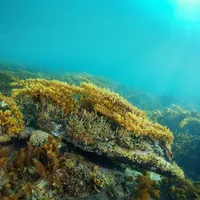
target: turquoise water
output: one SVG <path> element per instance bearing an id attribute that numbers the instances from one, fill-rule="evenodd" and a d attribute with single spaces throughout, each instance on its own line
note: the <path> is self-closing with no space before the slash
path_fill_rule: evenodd
<path id="1" fill-rule="evenodd" d="M 154 0 L 149 1 L 143 0 L 58 0 L 37 0 L 33 1 L 27 0 L 8 0 L 6 1 L 0 0 L 0 60 L 4 61 L 22 63 L 26 65 L 40 66 L 36 70 L 47 69 L 54 72 L 63 71 L 84 72 L 111 78 L 125 85 L 132 86 L 154 94 L 183 96 L 198 97 L 200 81 L 199 76 L 200 47 L 199 43 L 200 35 L 199 21 L 200 17 L 198 13 L 199 5 L 180 3 L 180 0 L 175 1 L 165 0 L 158 1 Z"/>
<path id="2" fill-rule="evenodd" d="M 200 127 L 200 65 L 200 0 L 39 0 L 0 0 L 0 199 L 49 199 L 61 200 L 70 199 L 89 200 L 93 199 L 144 200 L 196 200 L 200 199 L 200 137 L 199 133 Z M 110 91 L 116 92 L 120 95 L 112 93 Z"/>

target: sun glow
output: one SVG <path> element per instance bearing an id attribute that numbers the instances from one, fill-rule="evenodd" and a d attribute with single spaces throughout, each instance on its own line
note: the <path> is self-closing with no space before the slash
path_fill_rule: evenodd
<path id="1" fill-rule="evenodd" d="M 192 21 L 197 22 L 195 21 L 200 21 L 200 0 L 176 0 L 176 12 L 178 17 L 184 20 L 188 21 Z"/>

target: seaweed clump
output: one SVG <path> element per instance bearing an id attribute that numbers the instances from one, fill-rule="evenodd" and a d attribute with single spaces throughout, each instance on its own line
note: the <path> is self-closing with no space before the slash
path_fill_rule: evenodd
<path id="1" fill-rule="evenodd" d="M 167 109 L 163 111 L 159 111 L 157 110 L 155 111 L 150 114 L 150 117 L 161 124 L 165 125 L 170 128 L 170 130 L 174 131 L 175 132 L 180 132 L 185 133 L 189 131 L 189 133 L 194 135 L 198 135 L 200 126 L 200 113 L 196 111 L 192 110 L 193 111 L 187 110 L 186 110 L 177 105 L 173 104 L 172 103 L 172 107 Z"/>
<path id="2" fill-rule="evenodd" d="M 12 98 L 4 96 L 1 93 L 0 95 L 0 142 L 5 142 L 10 140 L 10 137 L 12 137 L 20 133 L 24 128 L 23 116 L 22 115 L 14 100 Z"/>
<path id="3" fill-rule="evenodd" d="M 34 146 L 29 142 L 27 147 L 21 149 L 12 156 L 6 157 L 6 161 L 0 169 L 1 180 L 7 180 L 1 183 L 0 194 L 2 198 L 7 199 L 34 199 L 32 198 L 40 199 L 44 198 L 57 199 L 86 196 L 90 193 L 97 193 L 103 188 L 115 183 L 111 176 L 99 173 L 97 166 L 87 161 L 81 157 L 70 153 L 60 154 L 58 149 L 61 138 L 54 139 L 54 136 L 49 136 L 48 142 L 39 147 Z"/>
<path id="4" fill-rule="evenodd" d="M 143 175 L 139 175 L 136 186 L 135 195 L 134 199 L 139 200 L 149 200 L 151 198 L 155 199 L 159 199 L 160 197 L 160 191 L 159 184 L 155 181 L 151 180 L 149 176 L 149 172 L 147 172 Z"/>
<path id="5" fill-rule="evenodd" d="M 4 95 L 8 95 L 11 94 L 11 90 L 12 88 L 10 84 L 13 82 L 17 81 L 18 80 L 17 77 L 13 76 L 10 72 L 6 71 L 1 71 L 0 69 L 0 90 Z"/>
<path id="6" fill-rule="evenodd" d="M 160 189 L 162 196 L 161 196 L 163 200 L 169 200 L 167 199 L 174 200 L 199 200 L 200 198 L 200 185 L 196 185 L 191 182 L 190 180 L 186 179 L 177 179 L 165 178 L 161 181 L 160 185 Z"/>
<path id="7" fill-rule="evenodd" d="M 71 85 L 55 80 L 50 81 L 43 79 L 28 79 L 11 84 L 17 88 L 13 89 L 13 96 L 22 108 L 26 102 L 31 102 L 34 108 L 37 124 L 40 127 L 41 122 L 48 124 L 59 122 L 62 126 L 64 133 L 66 133 L 61 135 L 69 142 L 83 150 L 88 152 L 92 152 L 105 155 L 111 159 L 118 160 L 127 164 L 142 167 L 168 175 L 183 177 L 184 175 L 182 171 L 172 159 L 171 154 L 170 146 L 173 140 L 173 134 L 165 127 L 153 122 L 149 121 L 144 113 L 136 107 L 131 104 L 125 99 L 117 94 L 106 89 L 100 88 L 90 83 L 83 82 L 79 86 Z"/>
<path id="8" fill-rule="evenodd" d="M 164 111 L 155 111 L 151 114 L 151 118 L 153 118 L 160 123 L 164 125 L 167 125 L 173 132 L 174 130 L 174 142 L 172 146 L 172 151 L 173 149 L 174 156 L 177 162 L 180 166 L 184 166 L 184 170 L 186 175 L 186 177 L 191 178 L 194 180 L 198 180 L 200 179 L 199 172 L 200 168 L 199 164 L 200 160 L 199 152 L 200 148 L 199 149 L 200 139 L 199 133 L 200 125 L 200 113 L 196 111 L 185 110 L 182 108 L 176 105 L 172 105 L 172 108 L 168 108 Z M 190 164 L 193 163 L 192 165 Z"/>
<path id="9" fill-rule="evenodd" d="M 200 138 L 199 134 L 197 135 L 190 134 L 187 132 L 185 133 L 175 133 L 175 141 L 172 147 L 174 154 L 174 156 L 179 164 L 179 165 L 184 166 L 184 170 L 187 178 L 191 178 L 193 180 L 197 180 L 197 182 L 200 178 L 199 172 L 200 170 L 200 164 L 199 166 L 200 160 L 199 152 L 200 150 Z"/>
<path id="10" fill-rule="evenodd" d="M 173 136 L 171 132 L 167 128 L 160 125 L 156 123 L 152 123 L 151 121 L 147 120 L 145 113 L 140 110 L 136 107 L 130 104 L 127 100 L 115 93 L 108 90 L 99 88 L 93 84 L 81 82 L 81 88 L 83 88 L 83 93 L 86 94 L 94 108 L 95 111 L 99 112 L 108 117 L 115 120 L 118 123 L 127 130 L 134 133 L 137 136 L 142 135 L 147 136 L 155 140 L 161 140 L 167 144 L 171 144 L 173 140 Z"/>
<path id="11" fill-rule="evenodd" d="M 74 110 L 75 106 L 75 99 L 73 99 L 73 95 L 79 94 L 80 95 L 86 96 L 86 101 L 88 101 L 95 111 L 100 113 L 114 120 L 122 126 L 127 130 L 131 132 L 135 133 L 136 136 L 143 135 L 147 136 L 155 140 L 161 140 L 167 144 L 171 144 L 173 140 L 173 135 L 167 128 L 160 125 L 156 123 L 153 123 L 147 119 L 144 112 L 135 107 L 122 97 L 115 93 L 105 89 L 100 88 L 94 85 L 94 84 L 82 82 L 80 87 L 74 85 L 70 85 L 54 80 L 50 81 L 43 79 L 27 79 L 27 80 L 14 83 L 11 85 L 22 87 L 21 89 L 13 89 L 13 96 L 24 95 L 33 98 L 37 102 L 38 100 L 40 104 L 48 104 L 60 107 L 63 113 L 66 114 Z"/>

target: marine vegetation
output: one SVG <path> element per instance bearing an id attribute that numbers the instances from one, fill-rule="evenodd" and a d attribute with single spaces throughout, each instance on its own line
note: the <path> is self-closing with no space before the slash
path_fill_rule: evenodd
<path id="1" fill-rule="evenodd" d="M 66 74 L 55 77 L 57 79 L 61 81 L 66 82 L 69 84 L 73 84 L 78 86 L 83 82 L 95 84 L 97 86 L 102 88 L 106 88 L 113 91 L 118 93 L 123 96 L 128 100 L 141 109 L 145 109 L 152 110 L 157 109 L 162 107 L 160 99 L 150 94 L 135 88 L 130 88 L 115 82 L 112 80 L 106 79 L 105 77 L 101 77 L 85 73 L 64 73 Z"/>
<path id="2" fill-rule="evenodd" d="M 150 175 L 149 172 L 147 172 L 143 175 L 139 175 L 137 182 L 135 191 L 135 195 L 134 199 L 137 200 L 149 200 L 150 198 L 155 199 L 160 199 L 160 191 L 159 184 L 155 181 L 151 180 L 149 176 Z"/>
<path id="3" fill-rule="evenodd" d="M 200 174 L 199 176 L 200 167 L 199 162 L 200 164 L 200 158 L 199 154 L 200 148 L 200 136 L 198 135 L 192 135 L 187 132 L 185 133 L 175 133 L 175 141 L 172 147 L 173 153 L 174 151 L 174 156 L 176 160 L 179 164 L 180 165 L 184 167 L 184 170 L 187 177 L 193 180 L 200 180 Z"/>
<path id="4" fill-rule="evenodd" d="M 8 95 L 12 92 L 11 91 L 12 88 L 10 84 L 13 82 L 18 80 L 17 78 L 10 73 L 6 71 L 1 71 L 0 69 L 0 90 L 4 95 Z"/>
<path id="5" fill-rule="evenodd" d="M 196 132 L 198 128 L 199 113 L 195 111 L 186 111 L 174 105 L 174 111 L 156 111 L 148 118 L 145 113 L 130 103 L 120 95 L 107 89 L 98 87 L 86 80 L 78 85 L 72 85 L 57 80 L 34 79 L 19 80 L 13 83 L 11 96 L 0 95 L 0 136 L 1 140 L 0 147 L 0 199 L 11 200 L 25 199 L 29 200 L 46 199 L 58 200 L 71 199 L 93 199 L 97 198 L 108 199 L 161 200 L 200 200 L 200 188 L 198 180 L 199 167 L 194 164 L 189 168 L 188 160 L 193 163 L 198 163 L 199 137 Z M 184 173 L 174 160 L 185 168 L 187 177 L 196 178 L 194 183 L 184 178 Z M 183 130 L 173 134 L 165 125 L 174 120 L 170 130 Z M 124 177 L 123 172 L 127 168 L 137 171 Z M 152 172 L 158 173 L 159 180 L 152 178 Z M 188 169 L 191 169 L 194 174 L 190 174 Z M 156 120 L 164 125 L 157 124 Z"/>
<path id="6" fill-rule="evenodd" d="M 38 72 L 29 71 L 28 69 L 24 69 L 18 68 L 21 66 L 14 66 L 7 64 L 6 63 L 4 67 L 4 64 L 0 63 L 0 92 L 5 95 L 10 96 L 12 88 L 11 85 L 12 82 L 14 82 L 25 79 L 30 78 L 46 78 L 48 77 L 43 74 Z"/>
<path id="7" fill-rule="evenodd" d="M 79 86 L 81 82 L 93 83 L 99 87 L 108 88 L 112 90 L 112 91 L 116 91 L 117 90 L 119 86 L 115 83 L 109 80 L 104 78 L 105 77 L 101 77 L 93 75 L 92 75 L 85 73 L 66 73 L 60 77 L 58 77 L 60 81 L 65 82 L 66 82 L 71 85 L 73 84 L 77 86 Z"/>
<path id="8" fill-rule="evenodd" d="M 173 135 L 167 128 L 151 121 L 147 119 L 145 113 L 134 106 L 118 94 L 106 89 L 100 88 L 91 83 L 83 82 L 79 86 L 71 85 L 55 80 L 50 81 L 43 79 L 27 79 L 12 84 L 14 87 L 12 95 L 16 100 L 20 107 L 28 106 L 35 117 L 36 125 L 39 128 L 44 127 L 44 123 L 51 128 L 53 123 L 61 126 L 62 132 L 62 136 L 66 141 L 83 150 L 83 151 L 96 153 L 98 155 L 103 155 L 111 159 L 130 165 L 144 168 L 164 174 L 183 178 L 184 176 L 182 171 L 173 160 L 170 146 L 173 140 Z M 25 116 L 29 116 L 27 113 Z"/>
<path id="9" fill-rule="evenodd" d="M 130 177 L 128 181 L 133 181 L 134 184 L 132 186 L 130 199 L 133 200 L 150 200 L 150 199 L 154 200 L 158 199 L 163 200 L 199 200 L 200 198 L 200 183 L 198 182 L 193 182 L 187 179 L 181 179 L 165 177 L 160 176 L 152 172 L 146 171 L 145 170 L 142 174 L 137 172 L 131 180 Z"/>
<path id="10" fill-rule="evenodd" d="M 191 182 L 190 180 L 184 179 L 175 179 L 165 178 L 161 181 L 160 186 L 160 190 L 162 195 L 161 199 L 166 200 L 199 200 L 200 198 L 200 185 L 196 185 Z"/>
<path id="11" fill-rule="evenodd" d="M 185 132 L 189 131 L 189 133 L 194 135 L 199 133 L 200 123 L 200 113 L 196 111 L 192 110 L 193 111 L 188 110 L 184 110 L 184 109 L 177 105 L 173 104 L 172 107 L 173 108 L 167 108 L 166 110 L 162 111 L 157 110 L 150 113 L 150 118 L 156 121 L 161 124 L 165 125 L 171 130 L 175 132 Z"/>
<path id="12" fill-rule="evenodd" d="M 14 86 L 22 86 L 23 88 L 13 90 L 13 96 L 23 95 L 28 96 L 39 102 L 42 101 L 48 105 L 48 100 L 52 104 L 57 105 L 62 111 L 64 115 L 72 111 L 77 103 L 76 99 L 73 98 L 72 94 L 74 95 L 79 94 L 87 96 L 83 101 L 88 101 L 87 103 L 91 105 L 93 110 L 102 114 L 114 120 L 122 126 L 127 130 L 135 133 L 137 136 L 142 135 L 146 135 L 151 138 L 155 140 L 161 140 L 167 144 L 171 144 L 173 140 L 173 135 L 167 128 L 160 125 L 156 123 L 153 123 L 147 119 L 144 112 L 135 107 L 122 97 L 115 93 L 108 90 L 99 88 L 93 84 L 89 83 L 82 82 L 79 88 L 74 85 L 70 85 L 54 80 L 50 81 L 43 79 L 29 79 L 24 81 L 20 81 L 12 84 Z"/>
<path id="13" fill-rule="evenodd" d="M 200 168 L 199 166 L 200 158 L 199 154 L 200 138 L 199 134 L 200 126 L 200 113 L 196 111 L 185 110 L 182 108 L 176 105 L 172 105 L 172 108 L 168 108 L 164 111 L 158 111 L 158 110 L 151 113 L 150 118 L 155 120 L 164 125 L 167 125 L 174 133 L 174 138 L 175 136 L 174 142 L 172 146 L 173 153 L 176 160 L 179 165 L 184 167 L 184 171 L 186 175 L 186 177 L 190 178 L 194 180 L 200 180 L 199 172 Z"/>
<path id="14" fill-rule="evenodd" d="M 5 95 L 0 94 L 0 143 L 9 141 L 11 138 L 12 137 L 18 134 L 22 131 L 23 131 L 24 127 L 23 117 L 20 111 L 15 102 L 12 98 L 4 96 Z"/>
<path id="15" fill-rule="evenodd" d="M 50 135 L 47 142 L 41 146 L 36 147 L 30 141 L 27 147 L 21 149 L 17 152 L 15 152 L 13 156 L 9 157 L 5 151 L 1 151 L 1 155 L 0 160 L 1 160 L 0 177 L 0 196 L 4 199 L 42 199 L 64 199 L 72 197 L 84 196 L 93 193 L 99 192 L 101 189 L 115 184 L 115 180 L 108 174 L 103 174 L 99 172 L 98 166 L 95 165 L 76 155 L 68 153 L 60 154 L 58 148 L 61 141 L 61 137 L 55 138 Z"/>

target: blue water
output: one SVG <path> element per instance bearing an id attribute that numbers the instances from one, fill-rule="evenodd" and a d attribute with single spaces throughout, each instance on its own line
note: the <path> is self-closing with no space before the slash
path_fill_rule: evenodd
<path id="1" fill-rule="evenodd" d="M 147 91 L 153 94 L 199 97 L 200 75 L 200 26 L 199 6 L 195 6 L 188 10 L 188 5 L 182 5 L 178 4 L 179 0 L 78 0 L 0 0 L 0 60 L 4 61 L 21 63 L 29 65 L 35 66 L 52 71 L 84 72 L 103 76 L 111 78 L 123 84 Z"/>

